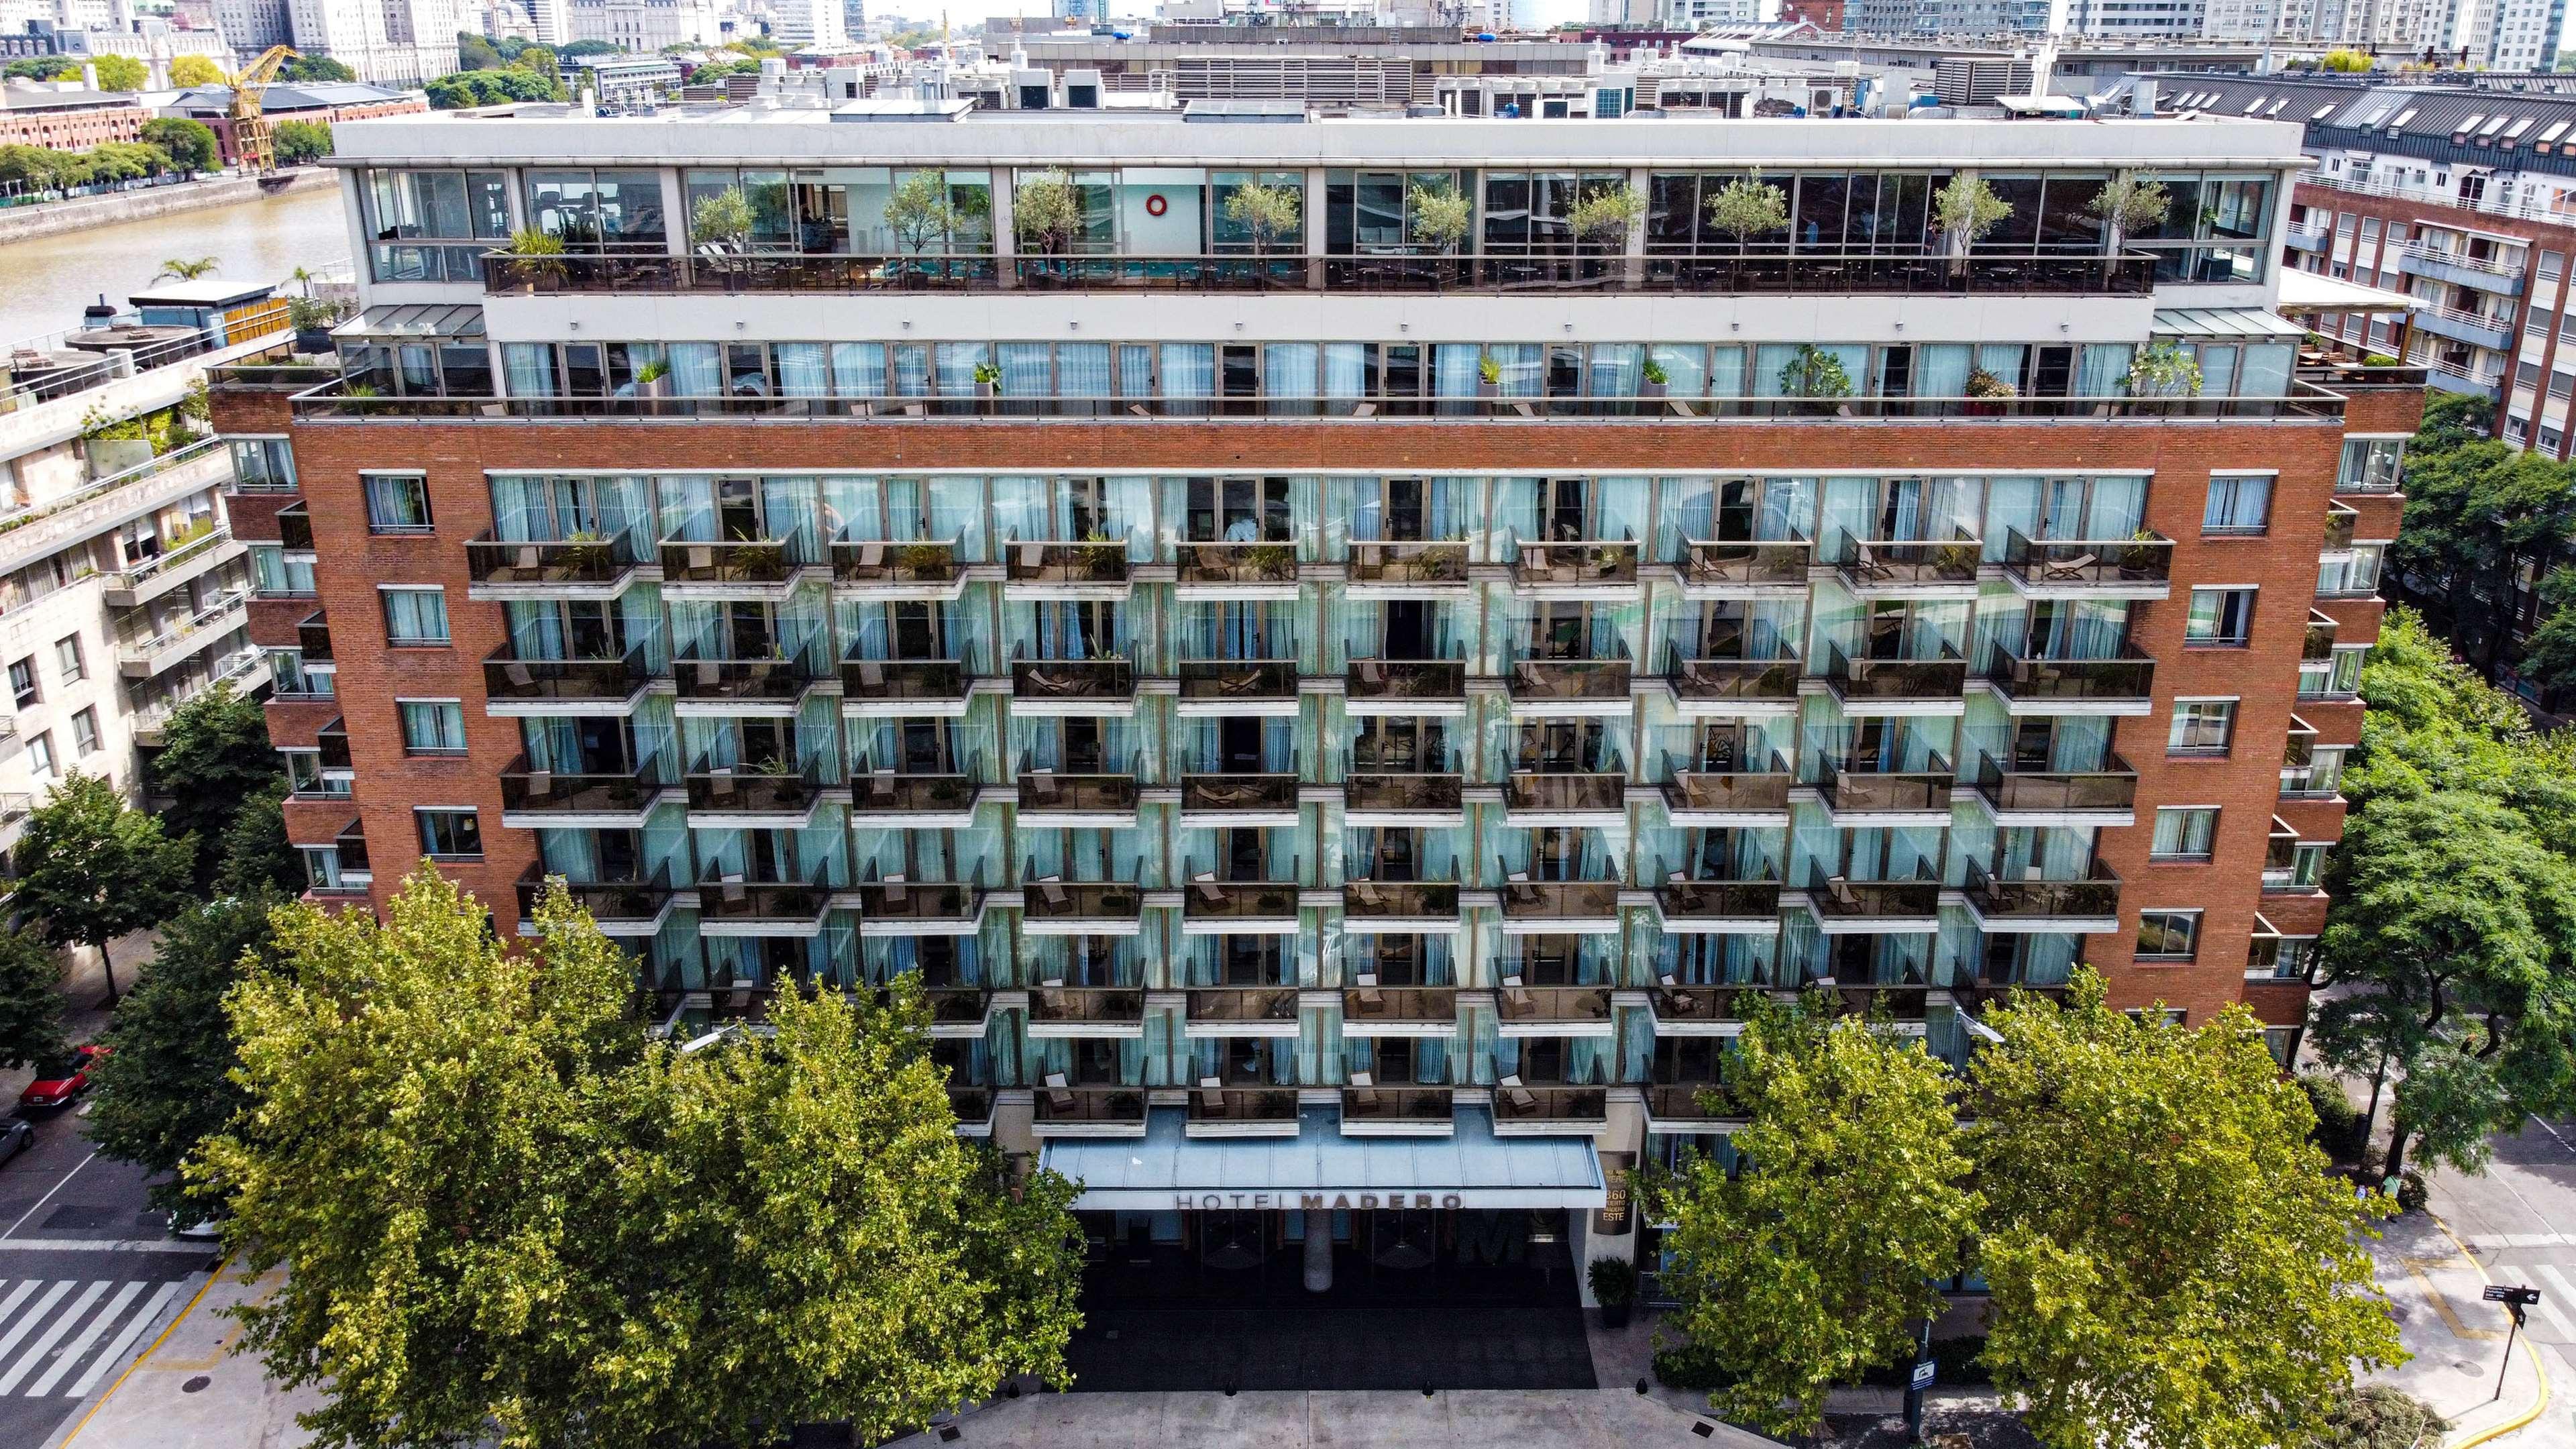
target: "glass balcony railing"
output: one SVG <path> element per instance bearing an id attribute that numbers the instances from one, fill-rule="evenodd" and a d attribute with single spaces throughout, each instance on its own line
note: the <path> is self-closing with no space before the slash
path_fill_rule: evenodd
<path id="1" fill-rule="evenodd" d="M 730 541 L 664 541 L 659 550 L 665 585 L 679 584 L 768 586 L 785 584 L 793 579 L 800 566 L 791 557 L 785 540 L 738 540 Z"/>
<path id="2" fill-rule="evenodd" d="M 2118 915 L 2120 880 L 2110 868 L 2095 861 L 2084 880 L 2052 880 L 2026 875 L 2019 879 L 1997 878 L 1973 860 L 1967 862 L 1966 895 L 1979 913 L 1987 917 L 2058 918 L 2062 917 L 2107 918 Z"/>
<path id="3" fill-rule="evenodd" d="M 1094 1026 L 1142 1024 L 1145 1008 L 1145 994 L 1141 987 L 1100 986 L 1055 984 L 1034 986 L 1029 993 L 1029 1022 Z"/>
<path id="4" fill-rule="evenodd" d="M 1998 643 L 1991 655 L 1985 678 L 2014 700 L 2090 701 L 2148 700 L 2151 694 L 2155 661 L 2142 653 L 2109 659 L 2070 659 L 2025 657 Z"/>
<path id="5" fill-rule="evenodd" d="M 963 566 L 957 555 L 956 540 L 835 540 L 831 546 L 833 577 L 836 583 L 863 585 L 946 585 L 961 578 Z"/>
<path id="6" fill-rule="evenodd" d="M 1296 774 L 1216 774 L 1185 774 L 1181 786 L 1181 810 L 1184 816 L 1196 814 L 1257 813 L 1270 814 L 1296 811 L 1299 803 L 1299 782 Z"/>
<path id="7" fill-rule="evenodd" d="M 648 880 L 625 882 L 565 882 L 570 898 L 602 925 L 649 923 L 658 917 L 673 895 L 669 879 L 658 874 Z M 516 884 L 521 919 L 533 920 L 548 883 L 542 869 L 532 866 Z"/>
<path id="8" fill-rule="evenodd" d="M 1344 883 L 1344 908 L 1346 916 L 1355 919 L 1456 920 L 1460 911 L 1458 885 L 1445 882 L 1397 882 L 1354 879 Z"/>
<path id="9" fill-rule="evenodd" d="M 1424 660 L 1354 659 L 1349 664 L 1345 682 L 1346 699 L 1357 701 L 1463 701 L 1466 694 L 1466 662 L 1455 659 Z"/>
<path id="10" fill-rule="evenodd" d="M 2347 553 L 2353 548 L 2359 521 L 2359 512 L 2348 504 L 2330 503 L 2328 507 L 2326 525 L 2321 551 L 2325 553 Z"/>
<path id="11" fill-rule="evenodd" d="M 1770 920 L 1778 915 L 1781 888 L 1777 880 L 1684 880 L 1669 880 L 1655 888 L 1659 907 L 1667 919 L 1716 920 Z"/>
<path id="12" fill-rule="evenodd" d="M 1344 779 L 1345 812 L 1413 812 L 1448 815 L 1463 812 L 1463 777 L 1455 773 L 1353 773 Z"/>
<path id="13" fill-rule="evenodd" d="M 1231 1086 L 1215 1087 L 1201 1086 L 1188 1093 L 1188 1119 L 1191 1124 L 1221 1129 L 1225 1124 L 1294 1124 L 1298 1115 L 1298 1093 L 1293 1086 Z"/>
<path id="14" fill-rule="evenodd" d="M 1041 1126 L 1142 1127 L 1146 1119 L 1147 1097 L 1140 1087 L 1043 1085 L 1034 1093 L 1036 1122 Z"/>
<path id="15" fill-rule="evenodd" d="M 823 784 L 815 772 L 746 765 L 690 772 L 686 779 L 688 807 L 692 815 L 762 815 L 810 813 L 819 800 Z"/>
<path id="16" fill-rule="evenodd" d="M 1825 683 L 1838 699 L 1846 703 L 1947 702 L 1963 698 L 1968 669 L 1964 658 L 1944 641 L 1938 658 L 1850 658 L 1836 644 L 1827 644 Z"/>
<path id="17" fill-rule="evenodd" d="M 1463 541 L 1354 541 L 1349 546 L 1347 578 L 1354 585 L 1409 585 L 1464 584 L 1468 577 L 1468 552 Z"/>
<path id="18" fill-rule="evenodd" d="M 1438 1124 L 1452 1122 L 1454 1093 L 1449 1087 L 1350 1085 L 1342 1090 L 1342 1117 L 1347 1129 L 1349 1124 Z"/>
<path id="19" fill-rule="evenodd" d="M 650 677 L 643 651 L 639 648 L 617 658 L 569 659 L 538 659 L 511 657 L 505 649 L 487 658 L 484 667 L 487 696 L 493 700 L 589 702 L 624 701 L 644 686 Z"/>
<path id="20" fill-rule="evenodd" d="M 2000 813 L 2104 812 L 2133 810 L 2139 775 L 2122 758 L 2111 754 L 2099 771 L 2026 770 L 1986 755 L 1979 764 L 1976 788 L 1993 809 Z"/>
<path id="21" fill-rule="evenodd" d="M 300 500 L 278 510 L 275 515 L 282 551 L 290 553 L 309 553 L 315 551 L 308 504 Z"/>
<path id="22" fill-rule="evenodd" d="M 683 657 L 673 660 L 672 670 L 680 700 L 778 705 L 795 703 L 819 681 L 803 660 L 795 658 L 704 659 Z"/>
<path id="23" fill-rule="evenodd" d="M 1735 812 L 1768 814 L 1787 811 L 1794 776 L 1775 752 L 1765 770 L 1731 772 L 1678 768 L 1667 755 L 1666 764 L 1667 777 L 1660 787 L 1668 812 Z"/>
<path id="24" fill-rule="evenodd" d="M 1531 814 L 1614 814 L 1624 812 L 1626 780 L 1619 772 L 1569 773 L 1514 771 L 1504 787 L 1507 812 Z"/>
<path id="25" fill-rule="evenodd" d="M 1647 991 L 1652 1011 L 1657 1024 L 1703 1024 L 1741 1022 L 1748 1019 L 1769 994 L 1759 986 L 1686 984 L 1667 980 Z"/>
<path id="26" fill-rule="evenodd" d="M 2116 588 L 2169 583 L 2174 545 L 2171 540 L 2151 533 L 2133 539 L 2109 541 L 2031 540 L 2016 529 L 2008 529 L 2004 565 L 2008 575 L 2025 586 L 2046 589 Z"/>
<path id="27" fill-rule="evenodd" d="M 1180 698 L 1186 701 L 1276 702 L 1296 699 L 1300 687 L 1296 660 L 1218 660 L 1181 660 L 1178 679 Z"/>
<path id="28" fill-rule="evenodd" d="M 352 767 L 348 733 L 343 719 L 335 718 L 317 731 L 317 762 L 324 769 L 348 769 Z"/>
<path id="29" fill-rule="evenodd" d="M 1176 546 L 1176 579 L 1181 586 L 1295 586 L 1298 580 L 1297 545 L 1286 541 L 1223 542 L 1214 541 L 1183 541 Z"/>
<path id="30" fill-rule="evenodd" d="M 1713 588 L 1804 587 L 1815 549 L 1804 537 L 1772 541 L 1737 541 L 1685 540 L 1678 568 L 1683 584 L 1690 587 Z"/>
<path id="31" fill-rule="evenodd" d="M 1139 805 L 1138 783 L 1132 774 L 1076 774 L 1034 769 L 1021 771 L 1016 780 L 1018 804 L 1023 813 L 1133 814 Z"/>
<path id="32" fill-rule="evenodd" d="M 1746 701 L 1788 702 L 1796 700 L 1802 667 L 1795 655 L 1762 659 L 1681 657 L 1677 652 L 1670 662 L 1666 680 L 1680 700 L 1699 702 Z"/>
<path id="33" fill-rule="evenodd" d="M 1827 920 L 1864 921 L 1882 919 L 1917 919 L 1938 915 L 1940 886 L 1936 880 L 1861 880 L 1836 875 L 1811 878 L 1805 896 Z"/>
<path id="34" fill-rule="evenodd" d="M 1188 1018 L 1195 1022 L 1257 1023 L 1297 1021 L 1300 995 L 1295 985 L 1276 986 L 1189 986 L 1185 992 Z"/>
<path id="35" fill-rule="evenodd" d="M 1010 583 L 1038 585 L 1122 585 L 1130 578 L 1126 544 L 1114 541 L 1019 541 L 1006 545 L 1007 578 Z"/>
<path id="36" fill-rule="evenodd" d="M 1836 1014 L 1848 1016 L 1881 1016 L 1897 1022 L 1921 1022 L 1927 1018 L 1930 999 L 1934 989 L 1921 983 L 1908 982 L 1888 984 L 1856 983 L 1838 984 L 1832 991 Z"/>
<path id="37" fill-rule="evenodd" d="M 1515 976 L 1505 976 L 1497 987 L 1497 1008 L 1502 1020 L 1509 1022 L 1589 1022 L 1609 1020 L 1612 990 L 1608 985 L 1528 985 Z"/>
<path id="38" fill-rule="evenodd" d="M 1501 891 L 1502 910 L 1506 916 L 1542 919 L 1586 919 L 1616 916 L 1620 886 L 1614 881 L 1507 881 Z"/>
<path id="39" fill-rule="evenodd" d="M 974 808 L 979 788 L 975 780 L 966 774 L 919 774 L 859 769 L 852 772 L 853 810 L 861 815 L 881 814 L 890 815 L 953 814 Z"/>
<path id="40" fill-rule="evenodd" d="M 1606 1090 L 1601 1087 L 1498 1083 L 1493 1090 L 1493 1111 L 1498 1122 L 1520 1124 L 1554 1122 L 1577 1122 L 1600 1123 L 1606 1121 Z"/>
<path id="41" fill-rule="evenodd" d="M 1515 702 L 1536 704 L 1596 702 L 1626 699 L 1630 693 L 1632 662 L 1624 656 L 1607 658 L 1523 658 L 1512 663 L 1508 686 Z"/>
<path id="42" fill-rule="evenodd" d="M 1199 879 L 1191 881 L 1183 890 L 1184 911 L 1189 917 L 1219 920 L 1296 919 L 1299 909 L 1299 887 L 1294 879 L 1274 882 Z"/>
<path id="43" fill-rule="evenodd" d="M 1833 536 L 1836 567 L 1847 587 L 1858 593 L 1936 587 L 1951 589 L 1974 588 L 1981 559 L 1982 542 L 1961 529 L 1948 541 L 1906 540 L 1860 540 L 1838 529 Z"/>
<path id="44" fill-rule="evenodd" d="M 1011 674 L 1014 699 L 1033 702 L 1115 701 L 1132 699 L 1135 693 L 1134 666 L 1122 657 L 1069 660 L 1014 660 Z"/>
<path id="45" fill-rule="evenodd" d="M 1521 542 L 1511 568 L 1514 586 L 1526 589 L 1592 586 L 1623 586 L 1636 584 L 1639 555 L 1638 545 L 1632 540 L 1527 541 Z"/>
<path id="46" fill-rule="evenodd" d="M 699 911 L 703 921 L 750 925 L 818 926 L 827 911 L 832 893 L 826 886 L 804 883 L 731 880 L 719 878 L 699 882 Z"/>
<path id="47" fill-rule="evenodd" d="M 1650 1120 L 1666 1123 L 1738 1121 L 1748 1116 L 1748 1109 L 1718 1082 L 1697 1083 L 1654 1083 L 1644 1089 L 1646 1111 Z"/>
<path id="48" fill-rule="evenodd" d="M 1820 762 L 1818 788 L 1829 809 L 1838 815 L 1946 813 L 1951 805 L 1954 775 L 1947 761 L 1934 754 L 1926 762 L 1927 768 L 1919 771 L 1882 771 L 1839 768 L 1831 762 Z"/>
<path id="49" fill-rule="evenodd" d="M 1342 993 L 1344 1020 L 1380 1024 L 1427 1024 L 1455 1022 L 1457 1015 L 1457 989 L 1450 985 L 1385 985 L 1378 982 L 1372 973 L 1358 973 Z"/>
<path id="50" fill-rule="evenodd" d="M 332 640 L 325 613 L 316 612 L 299 621 L 297 628 L 297 646 L 302 659 L 306 664 L 328 662 L 334 659 Z"/>
<path id="51" fill-rule="evenodd" d="M 983 888 L 971 882 L 919 882 L 883 879 L 860 883 L 850 888 L 859 897 L 863 918 L 874 920 L 907 921 L 926 923 L 971 921 L 978 915 L 983 899 Z"/>
<path id="52" fill-rule="evenodd" d="M 638 565 L 634 552 L 624 532 L 605 537 L 556 541 L 497 541 L 488 530 L 465 545 L 470 579 L 476 584 L 495 586 L 606 586 L 626 576 Z"/>
<path id="53" fill-rule="evenodd" d="M 620 773 L 570 773 L 534 770 L 523 754 L 512 761 L 499 776 L 505 813 L 579 814 L 598 813 L 625 814 L 649 810 L 668 786 L 648 772 Z"/>
<path id="54" fill-rule="evenodd" d="M 945 659 L 909 660 L 846 658 L 839 664 L 844 700 L 857 702 L 916 700 L 959 701 L 967 697 L 972 681 L 962 661 Z"/>
<path id="55" fill-rule="evenodd" d="M 1059 921 L 1133 921 L 1141 918 L 1142 894 L 1135 886 L 1102 882 L 1069 882 L 1041 879 L 1027 882 L 1023 888 L 1025 915 L 1031 919 Z"/>

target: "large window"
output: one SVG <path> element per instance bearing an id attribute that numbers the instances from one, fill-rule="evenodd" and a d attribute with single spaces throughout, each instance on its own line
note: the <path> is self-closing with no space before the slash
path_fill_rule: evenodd
<path id="1" fill-rule="evenodd" d="M 403 700 L 397 702 L 405 751 L 412 755 L 452 755 L 465 753 L 466 745 L 461 704 L 453 700 Z"/>
<path id="2" fill-rule="evenodd" d="M 2342 493 L 2369 493 L 2393 491 L 2398 488 L 2405 438 L 2356 438 L 2346 440 L 2343 448 L 2336 491 Z"/>
<path id="3" fill-rule="evenodd" d="M 2198 910 L 2142 910 L 2136 941 L 2135 957 L 2140 960 L 2173 962 L 2191 960 L 2195 957 L 2201 914 Z"/>
<path id="4" fill-rule="evenodd" d="M 380 590 L 385 616 L 387 643 L 393 646 L 423 646 L 444 645 L 451 642 L 443 589 L 436 587 L 385 587 Z"/>
<path id="5" fill-rule="evenodd" d="M 362 189 L 373 277 L 376 281 L 480 282 L 480 259 L 488 244 L 506 242 L 511 230 L 506 174 L 482 171 L 415 171 L 378 169 L 367 171 Z"/>
<path id="6" fill-rule="evenodd" d="M 2154 861 L 2183 863 L 2208 861 L 2212 856 L 2219 811 L 2216 807 L 2161 807 L 2156 810 L 2150 857 Z"/>
<path id="7" fill-rule="evenodd" d="M 1580 197 L 1626 184 L 1620 173 L 1560 173 L 1486 172 L 1483 177 L 1482 231 L 1484 252 L 1492 256 L 1569 255 L 1578 249 L 1569 217 Z M 1585 242 L 1583 251 L 1616 251 L 1622 248 Z"/>
<path id="8" fill-rule="evenodd" d="M 1474 176 L 1451 171 L 1335 171 L 1327 172 L 1325 210 L 1326 252 L 1333 255 L 1435 252 L 1441 248 L 1419 240 L 1420 219 L 1414 202 L 1423 195 L 1448 191 L 1474 197 Z M 1455 250 L 1472 250 L 1472 213 L 1470 234 L 1458 240 Z"/>
<path id="9" fill-rule="evenodd" d="M 251 437 L 231 439 L 235 476 L 234 489 L 241 492 L 294 492 L 297 487 L 289 440 L 282 437 Z"/>
<path id="10" fill-rule="evenodd" d="M 2256 536 L 2267 532 L 2272 476 L 2267 475 L 2213 475 L 2210 480 L 2204 514 L 2203 536 Z"/>
<path id="11" fill-rule="evenodd" d="M 981 169 L 930 172 L 947 207 L 913 207 L 907 203 L 920 194 L 913 184 L 924 172 L 880 167 L 833 167 L 792 169 L 690 169 L 683 179 L 693 244 L 710 240 L 696 234 L 695 217 L 704 201 L 739 189 L 753 219 L 748 245 L 759 250 L 823 255 L 988 254 L 993 242 L 991 172 Z M 899 194 L 908 205 L 892 206 Z"/>
<path id="12" fill-rule="evenodd" d="M 2174 705 L 2169 734 L 2168 753 L 2177 756 L 2225 756 L 2230 748 L 2237 700 L 2229 699 L 2178 700 Z"/>
<path id="13" fill-rule="evenodd" d="M 424 808 L 415 809 L 423 854 L 434 860 L 462 860 L 479 859 L 483 853 L 477 812 L 470 808 Z"/>
<path id="14" fill-rule="evenodd" d="M 2214 647 L 2245 647 L 2250 640 L 2250 623 L 2257 592 L 2254 588 L 2197 587 L 2191 590 L 2185 637 L 2186 645 Z"/>
<path id="15" fill-rule="evenodd" d="M 534 228 L 558 238 L 569 252 L 660 252 L 667 244 L 660 173 L 650 170 L 584 170 L 531 171 L 527 181 L 528 221 Z"/>
<path id="16" fill-rule="evenodd" d="M 389 474 L 373 473 L 362 475 L 370 532 L 377 534 L 412 534 L 431 532 L 432 521 L 424 476 L 414 473 Z"/>
<path id="17" fill-rule="evenodd" d="M 2159 281 L 2249 283 L 2262 281 L 2267 263 L 2267 239 L 2276 177 L 2270 174 L 2168 173 L 2158 177 L 2170 196 L 2167 212 L 2161 222 L 2129 231 L 2123 245 L 2157 254 Z"/>

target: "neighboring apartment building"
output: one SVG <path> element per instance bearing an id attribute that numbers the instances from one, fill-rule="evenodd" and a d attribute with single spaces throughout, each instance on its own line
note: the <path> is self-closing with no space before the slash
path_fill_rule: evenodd
<path id="1" fill-rule="evenodd" d="M 2360 658 L 2380 623 L 2355 540 L 2392 536 L 2397 456 L 2420 411 L 2420 372 L 2309 373 L 2272 301 L 2299 132 L 2246 120 L 1312 120 L 1293 107 L 1039 116 L 865 103 L 587 118 L 558 109 L 354 123 L 338 136 L 368 304 L 340 333 L 345 378 L 313 388 L 219 385 L 218 425 L 291 464 L 300 493 L 234 501 L 265 590 L 251 617 L 279 681 L 269 723 L 300 787 L 286 810 L 318 901 L 376 907 L 424 855 L 519 930 L 545 876 L 571 880 L 676 1032 L 748 1015 L 791 983 L 864 991 L 918 972 L 963 1129 L 1086 1180 L 1077 1210 L 1135 1291 L 1226 1291 L 1223 1276 L 1577 1261 L 1658 1251 L 1610 1187 L 1622 1166 L 1725 1145 L 1735 1123 L 1711 1093 L 1750 992 L 1819 987 L 1963 1060 L 1979 1004 L 2096 966 L 2118 1005 L 2201 1021 L 2243 1002 L 2286 1062 L 2302 1027 Z M 892 187 L 928 168 L 968 218 L 949 255 L 903 257 L 880 219 Z M 2084 204 L 2113 175 L 2144 165 L 2174 190 L 2173 218 L 2107 258 Z M 1075 260 L 1014 252 L 1015 192 L 1064 166 L 1083 195 Z M 1969 257 L 1945 257 L 1926 208 L 1971 155 L 2012 213 Z M 1794 231 L 1741 248 L 1702 222 L 1708 196 L 1750 170 L 1787 189 Z M 1478 207 L 1466 256 L 1411 255 L 1408 195 L 1456 186 Z M 681 228 L 696 199 L 740 187 L 760 220 L 747 254 L 696 253 Z M 2169 405 L 2122 396 L 2132 358 L 2157 341 L 2195 354 L 2208 394 Z M 1578 246 L 1564 220 L 1577 193 L 1624 181 L 1651 203 L 1622 242 Z M 1225 201 L 1253 178 L 1302 197 L 1303 228 L 1256 249 Z M 514 227 L 562 237 L 564 256 L 497 258 Z"/>
<path id="2" fill-rule="evenodd" d="M 287 0 L 292 44 L 305 55 L 333 58 L 351 66 L 360 82 L 410 85 L 453 72 L 458 66 L 456 0 Z"/>
<path id="3" fill-rule="evenodd" d="M 233 445 L 210 437 L 155 458 L 150 441 L 92 438 L 105 426 L 171 407 L 217 362 L 272 345 L 283 311 L 260 290 L 205 281 L 137 297 L 138 312 L 109 327 L 32 339 L 0 354 L 0 673 L 6 687 L 0 722 L 0 862 L 12 848 L 30 807 L 71 770 L 106 775 L 139 799 L 142 759 L 173 707 L 221 680 L 252 693 L 265 684 L 265 658 L 246 637 L 248 558 L 229 531 L 225 496 L 239 478 L 258 480 L 267 451 L 251 443 L 248 470 L 236 475 Z"/>
<path id="4" fill-rule="evenodd" d="M 0 85 L 0 145 L 25 145 L 61 150 L 82 150 L 111 142 L 138 141 L 143 123 L 154 114 L 133 94 L 60 87 L 51 84 L 13 81 Z"/>

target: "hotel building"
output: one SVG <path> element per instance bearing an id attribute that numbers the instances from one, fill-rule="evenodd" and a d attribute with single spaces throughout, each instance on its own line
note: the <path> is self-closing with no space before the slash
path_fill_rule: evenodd
<path id="1" fill-rule="evenodd" d="M 424 854 L 519 928 L 544 876 L 561 876 L 638 959 L 638 991 L 677 1032 L 748 1016 L 785 982 L 867 990 L 914 971 L 928 988 L 962 1130 L 1084 1179 L 1084 1220 L 1120 1282 L 1271 1288 L 1655 1252 L 1621 1169 L 1690 1145 L 1726 1151 L 1719 1069 L 1752 992 L 1822 986 L 1962 1060 L 1980 1003 L 2094 965 L 2119 1004 L 2201 1020 L 2245 1002 L 2286 1058 L 2302 1023 L 2360 657 L 2380 619 L 2354 539 L 2391 537 L 2423 373 L 2305 354 L 2275 295 L 2299 129 L 2256 121 L 1328 119 L 1245 103 L 1136 117 L 860 102 L 590 118 L 551 108 L 344 125 L 338 155 L 367 307 L 338 334 L 340 377 L 309 387 L 248 369 L 218 376 L 218 425 L 291 456 L 295 490 L 234 498 L 231 526 L 255 551 L 254 637 L 272 652 L 271 730 L 300 787 L 286 809 L 317 900 L 377 906 Z M 2085 203 L 2132 170 L 2164 179 L 2172 218 L 2109 251 Z M 1793 225 L 1741 239 L 1708 224 L 1710 197 L 1748 174 L 1781 188 Z M 1962 253 L 1928 219 L 1934 192 L 1978 174 L 2011 212 Z M 893 186 L 940 174 L 956 223 L 925 241 L 884 221 Z M 1044 257 L 1015 246 L 1015 209 L 1070 184 L 1080 220 Z M 2197 396 L 2140 400 L 2129 371 L 2153 343 L 2197 359 Z M 1459 255 L 1418 255 L 1422 200 L 1455 188 L 1475 209 Z M 1255 238 L 1227 202 L 1252 183 L 1300 196 L 1294 231 Z M 740 188 L 754 234 L 693 245 L 684 223 L 701 199 Z M 1576 198 L 1625 185 L 1645 204 L 1623 234 L 1573 235 Z M 515 229 L 561 237 L 562 255 L 504 256 Z"/>

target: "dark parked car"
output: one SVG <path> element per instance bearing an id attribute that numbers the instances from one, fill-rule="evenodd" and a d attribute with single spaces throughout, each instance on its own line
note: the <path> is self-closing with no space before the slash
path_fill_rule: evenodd
<path id="1" fill-rule="evenodd" d="M 0 1123 L 0 1164 L 4 1164 L 34 1145 L 35 1134 L 33 1125 L 22 1119 L 13 1118 Z"/>

